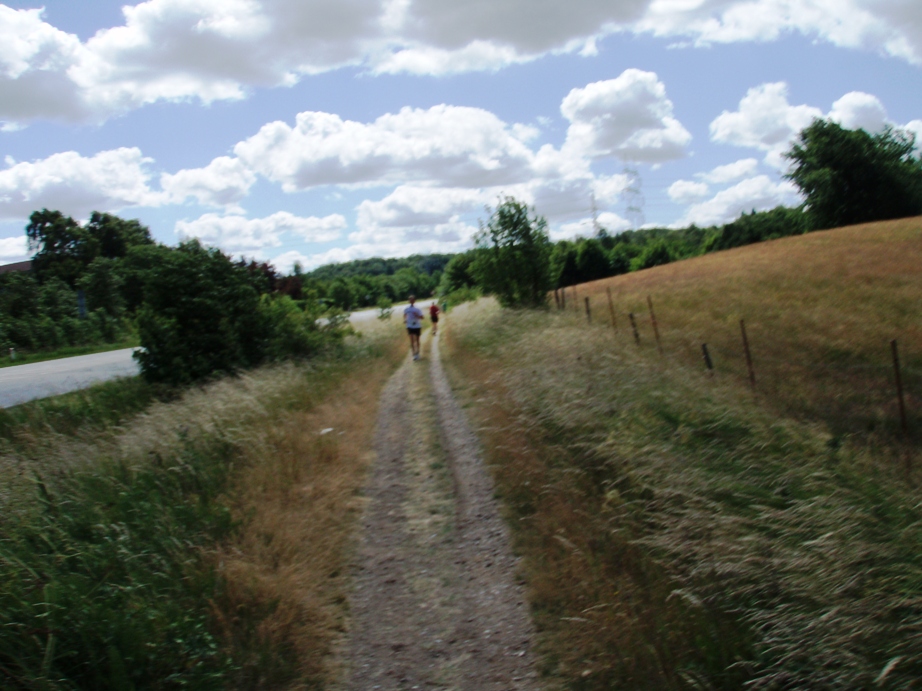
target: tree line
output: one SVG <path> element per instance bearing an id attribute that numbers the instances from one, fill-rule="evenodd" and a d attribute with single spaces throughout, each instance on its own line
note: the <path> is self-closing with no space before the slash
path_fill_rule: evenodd
<path id="1" fill-rule="evenodd" d="M 441 289 L 447 291 L 476 287 L 496 295 L 503 306 L 537 306 L 545 304 L 549 290 L 652 267 L 707 253 L 792 235 L 853 224 L 912 216 L 922 214 L 922 156 L 917 152 L 914 134 L 887 127 L 875 135 L 860 129 L 851 131 L 832 121 L 818 119 L 804 129 L 785 156 L 791 165 L 785 177 L 797 184 L 806 201 L 797 208 L 778 207 L 769 211 L 744 213 L 734 222 L 704 229 L 693 225 L 682 229 L 648 228 L 611 235 L 601 227 L 594 237 L 550 243 L 545 219 L 512 197 L 503 198 L 480 229 L 473 251 L 454 257 L 445 267 Z"/>
<path id="2" fill-rule="evenodd" d="M 269 361 L 295 357 L 308 357 L 339 342 L 346 331 L 346 319 L 312 294 L 294 297 L 279 289 L 285 285 L 269 265 L 233 260 L 218 249 L 205 247 L 194 239 L 172 247 L 154 242 L 148 229 L 138 222 L 95 211 L 83 226 L 58 211 L 34 211 L 25 230 L 34 255 L 31 272 L 11 272 L 0 276 L 0 345 L 5 348 L 44 349 L 135 340 L 143 347 L 136 355 L 146 380 L 174 385 L 195 382 L 220 373 L 230 373 Z"/>

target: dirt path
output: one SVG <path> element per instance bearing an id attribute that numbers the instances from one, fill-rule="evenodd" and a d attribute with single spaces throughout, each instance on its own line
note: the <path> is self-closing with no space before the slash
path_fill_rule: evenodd
<path id="1" fill-rule="evenodd" d="M 481 462 L 478 443 L 448 385 L 439 359 L 438 339 L 433 339 L 429 356 L 418 362 L 407 359 L 386 387 L 382 397 L 376 440 L 377 459 L 366 490 L 368 500 L 357 558 L 354 593 L 350 601 L 351 631 L 346 653 L 346 690 L 359 691 L 378 689 L 526 690 L 539 689 L 531 647 L 533 632 L 521 587 L 515 582 L 515 560 L 493 496 L 492 482 Z"/>

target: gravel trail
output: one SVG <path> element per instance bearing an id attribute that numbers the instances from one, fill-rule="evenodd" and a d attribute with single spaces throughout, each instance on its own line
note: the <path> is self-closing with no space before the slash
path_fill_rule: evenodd
<path id="1" fill-rule="evenodd" d="M 453 396 L 440 362 L 437 337 L 423 360 L 415 362 L 408 358 L 390 381 L 382 397 L 375 445 L 377 458 L 365 491 L 367 502 L 355 568 L 355 589 L 350 601 L 351 622 L 346 654 L 345 690 L 358 691 L 402 689 L 501 690 L 538 690 L 539 686 L 531 647 L 534 634 L 523 592 L 515 578 L 516 561 L 493 495 L 493 484 L 482 462 L 477 439 Z"/>

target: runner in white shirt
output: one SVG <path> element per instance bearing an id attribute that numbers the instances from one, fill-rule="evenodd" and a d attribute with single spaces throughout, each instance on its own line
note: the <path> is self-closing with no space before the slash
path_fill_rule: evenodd
<path id="1" fill-rule="evenodd" d="M 410 305 L 404 309 L 404 320 L 409 336 L 411 348 L 414 360 L 419 360 L 420 356 L 419 352 L 420 348 L 420 336 L 422 324 L 423 314 L 421 310 L 415 306 L 415 295 L 410 295 L 408 298 Z"/>

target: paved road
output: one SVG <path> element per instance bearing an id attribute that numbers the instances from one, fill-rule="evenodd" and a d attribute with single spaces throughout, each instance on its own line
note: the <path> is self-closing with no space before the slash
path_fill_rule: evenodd
<path id="1" fill-rule="evenodd" d="M 84 388 L 94 383 L 122 376 L 133 376 L 139 373 L 138 365 L 131 357 L 133 348 L 9 367 L 0 369 L 0 407 L 8 407 L 31 400 L 64 393 Z"/>
<path id="2" fill-rule="evenodd" d="M 84 388 L 94 383 L 122 376 L 133 376 L 139 374 L 139 368 L 131 356 L 133 349 L 120 350 L 9 367 L 0 369 L 0 408 L 8 407 L 32 400 L 65 393 Z M 376 308 L 352 313 L 349 318 L 354 322 L 366 321 L 376 318 L 379 312 Z M 401 319 L 403 303 L 394 308 L 395 319 Z M 416 303 L 426 312 L 431 299 Z"/>

